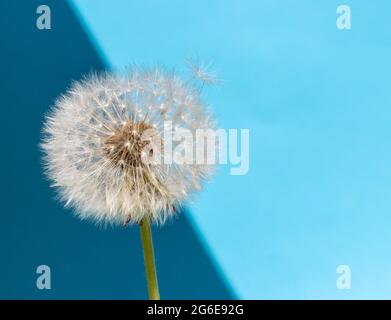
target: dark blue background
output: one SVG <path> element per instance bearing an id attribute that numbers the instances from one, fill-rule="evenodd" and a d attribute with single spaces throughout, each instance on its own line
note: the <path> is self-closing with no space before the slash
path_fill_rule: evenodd
<path id="1" fill-rule="evenodd" d="M 0 298 L 7 299 L 23 298 L 44 299 L 60 298 L 73 299 L 93 298 L 104 299 L 142 299 L 147 297 L 142 254 L 138 228 L 134 227 L 102 230 L 87 222 L 81 222 L 54 200 L 55 195 L 42 175 L 41 154 L 38 147 L 44 114 L 57 96 L 65 90 L 73 80 L 92 70 L 102 70 L 106 67 L 88 39 L 84 31 L 65 1 L 44 1 L 52 9 L 53 30 L 37 30 L 36 25 L 36 8 L 42 1 L 10 1 L 2 0 L 0 4 L 0 53 L 1 69 L 0 73 L 1 121 L 0 129 L 1 145 L 0 163 L 2 170 L 1 180 L 0 265 Z M 158 273 L 162 298 L 232 298 L 231 294 L 202 245 L 184 213 L 163 227 L 154 230 L 154 236 Z M 36 286 L 36 267 L 43 264 L 49 265 L 52 273 L 52 290 L 38 290 Z"/>

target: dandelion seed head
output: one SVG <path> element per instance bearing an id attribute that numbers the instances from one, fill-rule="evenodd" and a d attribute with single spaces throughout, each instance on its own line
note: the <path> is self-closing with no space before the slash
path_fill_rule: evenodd
<path id="1" fill-rule="evenodd" d="M 200 99 L 199 92 L 184 82 L 177 75 L 158 69 L 139 69 L 135 68 L 126 74 L 116 75 L 107 73 L 100 75 L 92 75 L 79 82 L 75 82 L 67 92 L 57 100 L 46 117 L 43 132 L 42 147 L 44 154 L 45 173 L 66 205 L 74 208 L 77 215 L 83 219 L 91 219 L 99 223 L 112 224 L 137 223 L 147 216 L 153 221 L 162 223 L 177 210 L 192 193 L 198 190 L 203 181 L 209 177 L 214 169 L 211 165 L 163 163 L 153 164 L 143 162 L 143 157 L 153 155 L 155 151 L 154 136 L 163 137 L 165 120 L 170 120 L 174 124 L 195 132 L 195 128 L 214 128 L 214 122 Z"/>

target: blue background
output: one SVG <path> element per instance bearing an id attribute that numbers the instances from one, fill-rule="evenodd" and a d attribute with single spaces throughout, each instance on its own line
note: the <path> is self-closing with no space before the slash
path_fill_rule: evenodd
<path id="1" fill-rule="evenodd" d="M 251 299 L 314 298 L 391 298 L 391 147 L 391 89 L 391 41 L 390 24 L 391 4 L 387 1 L 282 0 L 136 1 L 115 0 L 45 1 L 52 8 L 52 31 L 35 29 L 36 7 L 42 2 L 32 1 L 3 1 L 0 7 L 1 57 L 3 64 L 0 79 L 2 100 L 0 133 L 3 139 L 0 241 L 2 256 L 0 268 L 0 298 L 144 298 L 146 294 L 142 260 L 137 228 L 101 230 L 85 222 L 80 222 L 53 200 L 53 193 L 42 176 L 38 144 L 43 116 L 56 96 L 66 89 L 70 82 L 92 69 L 120 69 L 132 63 L 160 63 L 180 70 L 185 69 L 184 60 L 194 55 L 215 62 L 215 68 L 225 80 L 221 87 L 208 89 L 204 92 L 222 128 L 250 128 L 250 172 L 244 176 L 230 176 L 228 166 L 221 166 L 216 177 L 179 218 L 154 231 L 162 298 L 247 298 Z M 35 267 L 46 263 L 52 268 L 53 290 L 40 291 L 35 288 Z M 352 30 L 338 31 L 336 8 L 343 3 L 352 6 Z M 337 290 L 337 266 L 345 264 L 351 267 L 351 290 Z"/>

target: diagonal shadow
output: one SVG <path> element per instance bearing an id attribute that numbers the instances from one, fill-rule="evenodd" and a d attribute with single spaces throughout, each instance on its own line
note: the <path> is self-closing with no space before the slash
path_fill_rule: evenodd
<path id="1" fill-rule="evenodd" d="M 0 299 L 144 299 L 147 295 L 138 227 L 102 230 L 86 222 L 80 222 L 57 203 L 47 181 L 43 180 L 38 145 L 43 116 L 56 97 L 68 87 L 72 79 L 77 79 L 92 70 L 103 70 L 105 66 L 66 1 L 45 0 L 52 10 L 52 30 L 40 30 L 36 28 L 36 8 L 42 1 L 2 0 L 0 4 L 0 29 L 2 70 L 0 75 L 1 115 L 0 137 L 2 137 L 2 155 L 0 163 L 2 169 L 0 228 Z M 185 213 L 166 227 L 155 229 L 156 251 L 162 298 L 169 299 L 224 299 L 233 297 L 196 235 Z M 38 290 L 36 286 L 36 267 L 43 264 L 50 265 L 52 276 L 52 290 Z"/>

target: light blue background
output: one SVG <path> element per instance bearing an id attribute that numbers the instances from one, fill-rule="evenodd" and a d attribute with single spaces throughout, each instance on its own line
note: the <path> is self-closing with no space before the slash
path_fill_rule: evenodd
<path id="1" fill-rule="evenodd" d="M 170 67 L 184 68 L 184 60 L 195 54 L 207 61 L 211 59 L 225 82 L 221 88 L 207 90 L 206 94 L 222 128 L 249 128 L 251 144 L 250 173 L 244 176 L 230 176 L 227 167 L 221 167 L 216 178 L 196 200 L 192 206 L 193 219 L 226 277 L 241 298 L 391 298 L 391 62 L 391 3 L 387 1 L 282 0 L 238 1 L 229 0 L 187 1 L 120 1 L 74 0 L 75 5 L 99 48 L 113 68 L 120 69 L 130 63 L 160 62 Z M 352 30 L 339 31 L 336 26 L 336 7 L 341 4 L 349 4 L 352 11 Z M 351 291 L 341 291 L 336 288 L 337 265 L 349 264 L 352 274 Z"/>

